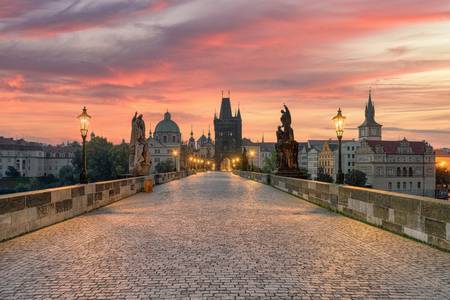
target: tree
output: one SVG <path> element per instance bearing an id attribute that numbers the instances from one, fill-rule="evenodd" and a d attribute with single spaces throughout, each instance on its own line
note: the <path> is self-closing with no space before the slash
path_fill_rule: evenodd
<path id="1" fill-rule="evenodd" d="M 7 177 L 16 178 L 21 176 L 20 172 L 15 168 L 12 166 L 8 166 L 7 171 L 6 169 L 5 174 Z"/>
<path id="2" fill-rule="evenodd" d="M 367 181 L 367 177 L 365 173 L 361 171 L 357 170 L 353 170 L 346 174 L 345 173 L 345 178 L 344 180 L 345 184 L 351 185 L 354 186 L 364 187 Z"/>
<path id="3" fill-rule="evenodd" d="M 159 173 L 164 173 L 173 172 L 175 167 L 172 161 L 173 160 L 166 160 L 159 163 L 155 166 L 156 171 Z"/>
<path id="4" fill-rule="evenodd" d="M 266 156 L 263 163 L 262 172 L 267 173 L 273 173 L 276 169 L 277 168 L 276 155 L 277 155 L 275 150 L 273 150 L 269 156 Z"/>
<path id="5" fill-rule="evenodd" d="M 316 180 L 318 181 L 332 183 L 333 181 L 333 177 L 326 173 L 325 172 L 322 167 L 318 169 L 318 174 Z"/>
<path id="6" fill-rule="evenodd" d="M 112 172 L 113 168 L 113 161 L 111 157 L 111 152 L 114 145 L 105 138 L 100 136 L 96 136 L 92 134 L 91 139 L 87 144 L 87 154 L 88 176 L 91 180 L 96 181 L 107 180 L 113 178 Z"/>
<path id="7" fill-rule="evenodd" d="M 121 144 L 115 145 L 114 144 L 111 150 L 111 158 L 113 163 L 112 168 L 112 175 L 114 178 L 118 178 L 122 176 L 121 175 L 129 173 L 129 144 L 124 141 L 126 140 L 122 140 Z"/>
<path id="8" fill-rule="evenodd" d="M 450 172 L 448 169 L 440 167 L 436 168 L 436 184 L 449 185 L 450 183 Z"/>
<path id="9" fill-rule="evenodd" d="M 63 166 L 59 171 L 59 178 L 62 184 L 65 185 L 70 185 L 76 183 L 77 181 L 74 168 L 70 165 L 65 165 L 67 166 Z"/>

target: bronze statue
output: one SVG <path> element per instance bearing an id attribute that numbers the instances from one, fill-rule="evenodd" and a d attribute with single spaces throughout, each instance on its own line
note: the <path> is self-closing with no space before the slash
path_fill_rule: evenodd
<path id="1" fill-rule="evenodd" d="M 129 172 L 134 176 L 141 176 L 148 175 L 150 170 L 151 163 L 149 149 L 149 145 L 147 140 L 145 136 L 145 123 L 142 114 L 138 116 L 136 112 L 132 120 L 132 126 L 130 142 L 129 165 Z"/>
<path id="2" fill-rule="evenodd" d="M 293 130 L 291 126 L 292 121 L 290 112 L 287 106 L 285 104 L 283 109 L 281 111 L 281 116 L 280 120 L 282 125 L 278 127 L 276 134 L 277 138 L 277 142 L 275 146 L 277 155 L 277 163 L 278 169 L 277 174 L 281 176 L 298 177 L 302 178 L 303 176 L 299 169 L 298 164 L 298 142 L 296 142 L 294 138 L 294 134 Z"/>

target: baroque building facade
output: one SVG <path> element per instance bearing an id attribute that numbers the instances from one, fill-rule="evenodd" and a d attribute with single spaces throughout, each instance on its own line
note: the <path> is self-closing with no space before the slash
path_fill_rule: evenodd
<path id="1" fill-rule="evenodd" d="M 164 115 L 163 119 L 159 121 L 155 128 L 154 133 L 150 129 L 149 138 L 150 157 L 152 162 L 150 173 L 155 173 L 158 164 L 167 162 L 171 162 L 178 172 L 181 168 L 180 162 L 181 148 L 181 132 L 177 123 L 172 120 L 171 114 L 167 111 Z"/>
<path id="2" fill-rule="evenodd" d="M 75 157 L 76 145 L 71 143 L 56 145 L 48 145 L 40 143 L 26 141 L 22 139 L 16 140 L 9 138 L 0 137 L 0 177 L 7 177 L 6 173 L 9 167 L 13 167 L 15 169 L 24 177 L 38 177 L 52 175 L 58 178 L 60 169 L 65 166 L 72 166 L 72 159 Z"/>
<path id="3" fill-rule="evenodd" d="M 363 141 L 361 146 L 357 152 L 356 168 L 366 174 L 368 179 L 368 184 L 374 188 L 378 189 L 398 192 L 416 195 L 434 197 L 435 191 L 435 155 L 432 147 L 424 141 L 420 142 L 408 141 L 406 138 L 401 141 Z"/>
<path id="4" fill-rule="evenodd" d="M 299 166 L 308 170 L 311 179 L 316 179 L 320 168 L 325 173 L 331 176 L 335 181 L 337 177 L 338 167 L 338 140 L 310 140 L 303 144 L 299 152 Z M 355 140 L 342 140 L 342 170 L 344 174 L 351 172 L 354 168 L 355 164 L 355 154 L 360 145 L 360 142 Z"/>
<path id="5" fill-rule="evenodd" d="M 241 156 L 242 142 L 242 120 L 239 107 L 234 116 L 232 114 L 230 97 L 222 97 L 222 98 L 219 116 L 215 113 L 214 118 L 215 146 L 215 165 L 217 170 L 224 169 L 230 169 L 231 160 L 235 157 Z"/>
<path id="6" fill-rule="evenodd" d="M 261 142 L 258 141 L 253 143 L 250 139 L 246 138 L 243 139 L 242 152 L 245 148 L 247 154 L 248 160 L 249 165 L 259 169 L 262 169 L 265 165 L 266 158 L 270 160 L 275 150 L 275 143 L 271 142 L 265 142 L 263 135 Z"/>
<path id="7" fill-rule="evenodd" d="M 381 127 L 383 127 L 375 121 L 375 109 L 370 92 L 369 97 L 365 112 L 365 120 L 359 127 L 359 138 L 361 142 L 361 146 L 356 151 L 355 169 L 359 170 L 365 173 L 367 177 L 367 185 L 377 189 L 392 191 L 416 195 L 434 197 L 435 193 L 435 154 L 431 145 L 424 141 L 409 141 L 405 138 L 400 141 L 386 141 L 382 139 Z"/>

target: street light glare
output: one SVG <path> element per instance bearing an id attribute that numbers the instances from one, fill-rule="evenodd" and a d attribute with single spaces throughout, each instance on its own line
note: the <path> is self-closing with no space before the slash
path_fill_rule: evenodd
<path id="1" fill-rule="evenodd" d="M 87 114 L 87 111 L 86 107 L 84 107 L 81 114 L 77 117 L 79 119 L 80 123 L 80 131 L 82 136 L 85 137 L 86 137 L 88 132 L 91 116 Z"/>

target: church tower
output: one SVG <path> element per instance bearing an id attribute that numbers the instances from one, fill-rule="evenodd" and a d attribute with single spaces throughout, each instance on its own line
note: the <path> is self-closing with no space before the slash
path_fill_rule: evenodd
<path id="1" fill-rule="evenodd" d="M 215 113 L 214 120 L 215 144 L 215 155 L 216 167 L 220 169 L 221 162 L 226 158 L 230 159 L 241 155 L 242 141 L 242 119 L 239 107 L 237 111 L 233 117 L 231 106 L 230 95 L 228 91 L 228 97 L 222 96 L 221 106 L 220 108 L 219 117 Z"/>
<path id="2" fill-rule="evenodd" d="M 382 137 L 382 125 L 378 124 L 375 120 L 375 108 L 372 99 L 371 94 L 371 90 L 369 90 L 369 97 L 368 102 L 365 108 L 365 120 L 359 127 L 359 140 L 380 141 Z"/>

